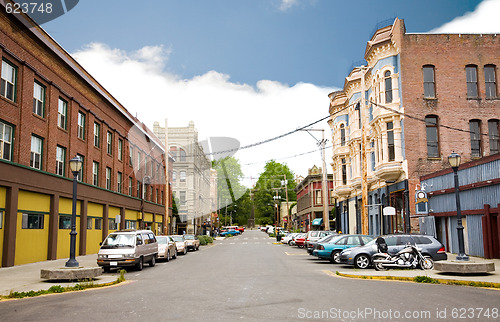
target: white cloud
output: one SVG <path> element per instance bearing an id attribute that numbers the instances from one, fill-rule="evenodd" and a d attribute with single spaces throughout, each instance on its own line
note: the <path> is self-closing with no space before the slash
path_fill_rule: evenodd
<path id="1" fill-rule="evenodd" d="M 458 17 L 447 23 L 437 28 L 430 31 L 429 33 L 500 33 L 500 21 L 499 17 L 500 9 L 500 0 L 485 0 L 479 4 L 473 12 L 468 12 L 462 16 Z"/>
<path id="2" fill-rule="evenodd" d="M 328 115 L 329 100 L 327 94 L 336 89 L 319 87 L 312 84 L 300 83 L 291 86 L 270 80 L 259 80 L 255 86 L 231 82 L 230 75 L 220 73 L 213 70 L 189 79 L 182 79 L 177 75 L 164 72 L 163 68 L 167 63 L 170 51 L 160 46 L 148 46 L 131 53 L 118 49 L 110 48 L 104 44 L 94 43 L 73 54 L 77 61 L 134 115 L 152 129 L 153 121 L 159 121 L 162 126 L 167 118 L 169 126 L 187 126 L 192 119 L 199 132 L 199 141 L 204 140 L 209 137 L 222 136 L 231 137 L 240 141 L 242 146 L 261 141 L 291 131 Z M 316 143 L 306 132 L 302 132 L 253 148 L 241 150 L 235 155 L 242 164 L 252 164 L 243 166 L 244 176 L 256 178 L 263 169 L 266 160 L 281 158 L 317 149 Z M 306 156 L 284 160 L 296 174 L 307 175 L 307 169 L 315 164 L 321 166 L 321 155 L 317 152 Z M 328 139 L 329 133 L 327 122 L 323 121 L 314 127 L 324 128 Z"/>
<path id="3" fill-rule="evenodd" d="M 279 7 L 279 10 L 284 11 L 286 11 L 295 5 L 299 4 L 298 3 L 298 0 L 281 0 L 281 3 Z"/>

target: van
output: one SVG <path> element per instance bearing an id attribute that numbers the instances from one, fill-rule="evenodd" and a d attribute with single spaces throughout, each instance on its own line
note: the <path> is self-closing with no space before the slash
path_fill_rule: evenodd
<path id="1" fill-rule="evenodd" d="M 158 255 L 158 244 L 155 236 L 153 232 L 149 230 L 121 230 L 109 234 L 102 243 L 98 253 L 97 264 L 103 268 L 105 272 L 109 272 L 111 268 L 124 267 L 134 267 L 138 270 L 142 270 L 144 263 L 149 263 L 150 268 L 154 266 Z"/>

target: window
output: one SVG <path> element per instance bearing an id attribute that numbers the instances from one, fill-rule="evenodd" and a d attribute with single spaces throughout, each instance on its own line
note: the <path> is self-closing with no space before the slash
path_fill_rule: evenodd
<path id="1" fill-rule="evenodd" d="M 88 216 L 87 221 L 87 228 L 88 230 L 92 229 L 92 224 L 93 218 L 89 218 Z"/>
<path id="2" fill-rule="evenodd" d="M 477 72 L 477 66 L 471 65 L 467 66 L 466 67 L 466 72 L 467 92 L 467 97 L 470 98 L 477 98 L 478 96 Z"/>
<path id="3" fill-rule="evenodd" d="M 33 113 L 38 115 L 42 117 L 44 117 L 45 96 L 45 87 L 41 85 L 35 81 L 34 83 L 33 102 Z"/>
<path id="4" fill-rule="evenodd" d="M 133 183 L 132 179 L 133 178 L 129 177 L 128 184 L 128 195 L 131 196 L 132 196 L 133 186 L 132 187 Z"/>
<path id="5" fill-rule="evenodd" d="M 98 148 L 100 147 L 100 124 L 96 123 L 94 123 L 94 146 Z"/>
<path id="6" fill-rule="evenodd" d="M 85 126 L 86 116 L 82 112 L 78 112 L 78 118 L 77 135 L 79 139 L 85 140 Z"/>
<path id="7" fill-rule="evenodd" d="M 117 192 L 121 193 L 122 191 L 122 174 L 123 173 L 119 172 L 117 174 Z"/>
<path id="8" fill-rule="evenodd" d="M 141 183 L 138 179 L 137 184 L 137 197 L 140 198 L 141 198 Z"/>
<path id="9" fill-rule="evenodd" d="M 111 230 L 117 230 L 118 228 L 118 226 L 114 218 L 109 218 L 108 221 L 108 229 Z"/>
<path id="10" fill-rule="evenodd" d="M 65 165 L 66 153 L 66 149 L 62 147 L 58 146 L 57 145 L 56 152 L 56 168 L 55 173 L 61 176 L 64 176 L 65 174 Z"/>
<path id="11" fill-rule="evenodd" d="M 488 123 L 489 142 L 490 146 L 490 155 L 494 154 L 499 153 L 500 147 L 499 125 L 499 120 L 489 120 Z"/>
<path id="12" fill-rule="evenodd" d="M 160 189 L 156 188 L 156 203 L 159 204 L 160 204 L 159 195 L 159 190 Z"/>
<path id="13" fill-rule="evenodd" d="M 360 105 L 359 101 L 356 105 L 355 109 L 356 113 L 356 117 L 358 120 L 358 128 L 360 129 L 362 128 L 361 115 L 360 109 Z"/>
<path id="14" fill-rule="evenodd" d="M 67 102 L 64 100 L 60 98 L 59 97 L 58 104 L 58 126 L 61 128 L 66 130 L 67 126 Z"/>
<path id="15" fill-rule="evenodd" d="M 101 230 L 102 228 L 102 218 L 95 218 L 95 222 L 94 220 L 95 225 L 95 229 L 97 230 Z"/>
<path id="16" fill-rule="evenodd" d="M 71 229 L 71 216 L 64 215 L 60 215 L 59 218 L 59 229 Z"/>
<path id="17" fill-rule="evenodd" d="M 129 162 L 130 166 L 133 166 L 133 148 L 131 147 L 129 147 Z"/>
<path id="18" fill-rule="evenodd" d="M 347 185 L 347 173 L 346 160 L 344 157 L 342 160 L 341 158 L 342 172 L 342 185 Z"/>
<path id="19" fill-rule="evenodd" d="M 186 160 L 186 152 L 182 149 L 180 149 L 180 160 L 181 162 L 185 162 Z"/>
<path id="20" fill-rule="evenodd" d="M 13 127 L 4 123 L 0 121 L 0 158 L 5 159 L 3 160 L 13 161 L 11 160 L 12 154 L 12 147 L 13 131 Z"/>
<path id="21" fill-rule="evenodd" d="M 438 117 L 430 115 L 425 117 L 426 130 L 427 142 L 427 152 L 428 158 L 439 158 L 440 156 L 439 152 L 438 137 Z"/>
<path id="22" fill-rule="evenodd" d="M 186 191 L 180 191 L 179 195 L 180 203 L 181 205 L 185 205 L 186 203 Z"/>
<path id="23" fill-rule="evenodd" d="M 4 228 L 3 227 L 3 211 L 0 211 L 0 229 Z"/>
<path id="24" fill-rule="evenodd" d="M 44 229 L 44 215 L 42 214 L 28 213 L 23 213 L 22 216 L 22 229 Z"/>
<path id="25" fill-rule="evenodd" d="M 42 155 L 43 139 L 40 138 L 36 136 L 32 135 L 31 140 L 31 150 L 30 165 L 31 167 L 36 169 L 41 170 L 42 166 Z"/>
<path id="26" fill-rule="evenodd" d="M 137 222 L 135 221 L 130 220 L 126 220 L 125 223 L 126 229 L 137 229 Z"/>
<path id="27" fill-rule="evenodd" d="M 120 139 L 118 141 L 118 159 L 119 161 L 123 161 L 123 141 L 124 140 Z"/>
<path id="28" fill-rule="evenodd" d="M 148 173 L 148 165 L 147 156 L 145 153 L 144 164 L 144 169 L 145 167 L 144 172 L 144 174 L 147 175 Z"/>
<path id="29" fill-rule="evenodd" d="M 346 138 L 345 134 L 346 134 L 345 130 L 345 126 L 344 124 L 340 124 L 340 132 L 341 146 L 345 146 L 346 140 L 345 140 Z"/>
<path id="30" fill-rule="evenodd" d="M 112 155 L 112 133 L 108 131 L 107 134 L 107 153 L 111 155 Z"/>
<path id="31" fill-rule="evenodd" d="M 481 149 L 481 137 L 480 126 L 481 121 L 479 120 L 472 120 L 470 121 L 469 122 L 470 131 L 471 145 L 471 157 L 474 158 L 480 158 L 482 154 Z"/>
<path id="32" fill-rule="evenodd" d="M 180 182 L 185 182 L 186 180 L 186 173 L 185 171 L 181 171 L 180 174 Z"/>
<path id="33" fill-rule="evenodd" d="M 430 65 L 426 65 L 428 66 L 423 66 L 424 91 L 424 97 L 427 98 L 434 98 L 436 97 L 435 92 L 435 71 L 434 66 Z"/>
<path id="34" fill-rule="evenodd" d="M 322 203 L 322 191 L 320 190 L 316 190 L 314 191 L 315 195 L 315 204 L 317 205 L 321 205 Z"/>
<path id="35" fill-rule="evenodd" d="M 137 166 L 139 170 L 141 167 L 141 153 L 142 152 L 138 151 L 137 156 L 137 161 L 138 165 Z"/>
<path id="36" fill-rule="evenodd" d="M 92 172 L 93 176 L 92 177 L 92 184 L 96 186 L 98 186 L 99 168 L 99 163 L 95 161 L 93 161 L 93 165 Z"/>
<path id="37" fill-rule="evenodd" d="M 2 60 L 1 82 L 0 87 L 0 95 L 14 102 L 15 102 L 16 98 L 17 71 L 17 68 L 6 61 Z"/>
<path id="38" fill-rule="evenodd" d="M 484 68 L 485 80 L 485 84 L 486 98 L 496 98 L 497 94 L 496 81 L 496 66 L 492 65 L 486 65 Z"/>
<path id="39" fill-rule="evenodd" d="M 177 174 L 174 170 L 172 173 L 172 182 L 176 182 L 177 178 Z"/>
<path id="40" fill-rule="evenodd" d="M 389 160 L 387 161 L 394 161 L 395 159 L 395 146 L 394 139 L 393 122 L 387 122 L 387 136 L 388 154 Z"/>
<path id="41" fill-rule="evenodd" d="M 384 74 L 385 90 L 385 103 L 391 103 L 393 99 L 392 86 L 392 82 L 391 73 L 390 71 L 386 71 Z"/>
<path id="42" fill-rule="evenodd" d="M 106 189 L 111 190 L 111 170 L 112 172 L 111 168 L 107 167 L 106 168 Z"/>
<path id="43" fill-rule="evenodd" d="M 83 182 L 83 176 L 85 164 L 85 159 L 83 155 L 77 154 L 77 155 L 80 159 L 82 162 L 82 166 L 80 171 L 77 177 L 77 180 L 81 182 Z"/>
<path id="44" fill-rule="evenodd" d="M 375 152 L 371 152 L 370 154 L 371 158 L 371 171 L 375 171 L 375 167 L 376 163 L 375 158 Z"/>

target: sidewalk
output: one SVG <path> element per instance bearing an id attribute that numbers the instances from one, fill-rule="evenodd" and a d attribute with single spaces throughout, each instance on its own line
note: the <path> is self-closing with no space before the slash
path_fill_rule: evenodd
<path id="1" fill-rule="evenodd" d="M 353 267 L 344 265 L 336 265 L 330 270 L 334 273 L 337 272 L 343 275 L 374 277 L 402 277 L 413 278 L 417 276 L 426 276 L 434 279 L 449 280 L 454 280 L 472 282 L 500 283 L 500 259 L 486 259 L 475 257 L 470 257 L 470 261 L 474 261 L 479 262 L 483 261 L 492 262 L 495 264 L 495 271 L 486 274 L 476 275 L 454 274 L 443 273 L 435 270 L 405 269 L 390 269 L 386 271 L 377 271 L 373 268 L 365 269 L 357 269 Z M 455 260 L 456 256 L 455 254 L 447 253 L 448 257 L 448 260 Z"/>
<path id="2" fill-rule="evenodd" d="M 63 287 L 78 285 L 78 282 L 63 282 L 59 281 L 49 282 L 40 278 L 40 273 L 41 269 L 58 268 L 64 267 L 67 259 L 61 259 L 27 264 L 10 267 L 0 268 L 0 295 L 9 295 L 11 291 L 24 292 L 30 291 L 47 290 L 54 285 L 59 285 Z M 91 254 L 93 255 L 80 256 L 76 257 L 81 267 L 97 267 L 97 254 Z M 103 274 L 93 281 L 94 284 L 104 284 L 116 281 L 120 273 L 117 272 Z"/>

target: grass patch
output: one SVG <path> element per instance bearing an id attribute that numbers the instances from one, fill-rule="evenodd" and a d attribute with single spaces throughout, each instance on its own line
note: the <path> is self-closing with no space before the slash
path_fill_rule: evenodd
<path id="1" fill-rule="evenodd" d="M 416 276 L 415 278 L 414 276 L 414 281 L 418 283 L 426 283 L 435 284 L 439 284 L 439 281 L 435 279 L 431 278 L 427 276 Z"/>
<path id="2" fill-rule="evenodd" d="M 125 281 L 125 275 L 126 271 L 122 269 L 119 272 L 120 274 L 116 281 L 104 284 L 94 284 L 93 281 L 82 281 L 73 286 L 64 287 L 60 285 L 55 285 L 51 286 L 48 290 L 44 290 L 21 292 L 15 292 L 11 291 L 9 295 L 5 296 L 0 296 L 0 300 L 9 299 L 19 299 L 27 297 L 34 297 L 43 295 L 68 292 L 79 291 L 88 289 L 97 288 L 118 284 Z"/>

